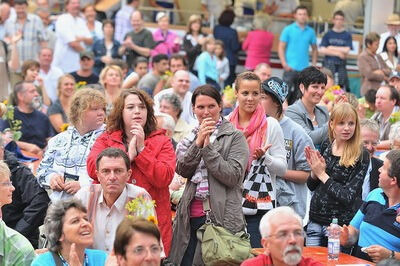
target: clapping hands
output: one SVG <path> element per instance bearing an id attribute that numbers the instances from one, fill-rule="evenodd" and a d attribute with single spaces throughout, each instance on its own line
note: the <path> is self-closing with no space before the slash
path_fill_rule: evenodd
<path id="1" fill-rule="evenodd" d="M 210 117 L 206 117 L 202 122 L 200 126 L 196 141 L 196 145 L 201 148 L 206 147 L 210 142 L 210 136 L 214 131 L 216 128 L 215 126 L 216 122 Z"/>
<path id="2" fill-rule="evenodd" d="M 142 126 L 138 123 L 134 123 L 131 127 L 131 128 L 130 132 L 133 136 L 130 142 L 129 143 L 128 150 L 128 154 L 131 161 L 144 149 L 144 144 L 145 134 Z"/>
<path id="3" fill-rule="evenodd" d="M 328 177 L 325 171 L 326 169 L 326 164 L 325 160 L 321 154 L 317 150 L 313 150 L 310 146 L 308 146 L 304 149 L 305 153 L 306 159 L 311 168 L 312 172 L 318 179 L 324 183 L 325 183 L 329 176 Z"/>

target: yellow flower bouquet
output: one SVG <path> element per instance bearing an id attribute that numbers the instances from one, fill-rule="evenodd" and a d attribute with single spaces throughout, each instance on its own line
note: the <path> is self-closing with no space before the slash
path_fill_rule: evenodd
<path id="1" fill-rule="evenodd" d="M 157 225 L 158 223 L 157 218 L 155 212 L 155 201 L 149 199 L 142 196 L 138 196 L 138 197 L 132 200 L 126 204 L 125 208 L 127 209 L 128 213 L 127 217 L 131 218 L 136 217 L 140 217 L 152 222 Z"/>

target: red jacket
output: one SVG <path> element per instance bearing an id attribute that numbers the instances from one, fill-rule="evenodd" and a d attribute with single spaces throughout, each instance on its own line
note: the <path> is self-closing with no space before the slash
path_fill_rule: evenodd
<path id="1" fill-rule="evenodd" d="M 132 175 L 129 182 L 146 189 L 156 203 L 156 212 L 166 255 L 168 256 L 172 238 L 172 222 L 170 200 L 170 195 L 168 187 L 171 182 L 174 175 L 176 163 L 175 153 L 170 139 L 165 134 L 165 130 L 156 130 L 149 135 L 145 140 L 145 147 L 141 153 L 131 162 Z M 96 140 L 87 159 L 87 170 L 90 177 L 93 178 L 94 182 L 99 183 L 95 172 L 96 168 L 96 158 L 100 152 L 109 147 L 119 148 L 127 152 L 122 140 L 122 131 L 115 131 L 110 133 L 106 131 Z"/>

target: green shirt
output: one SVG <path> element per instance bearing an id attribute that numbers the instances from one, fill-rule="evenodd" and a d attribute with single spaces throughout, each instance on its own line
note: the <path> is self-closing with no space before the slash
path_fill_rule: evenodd
<path id="1" fill-rule="evenodd" d="M 10 228 L 0 219 L 0 266 L 13 265 L 17 265 L 21 266 L 26 265 L 30 265 L 35 257 L 34 249 L 28 240 L 22 235 L 16 231 Z"/>

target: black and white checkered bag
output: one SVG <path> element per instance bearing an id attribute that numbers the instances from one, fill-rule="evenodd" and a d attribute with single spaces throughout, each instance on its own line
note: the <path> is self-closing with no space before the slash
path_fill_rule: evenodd
<path id="1" fill-rule="evenodd" d="M 263 163 L 265 158 L 265 154 L 257 160 L 253 160 L 250 170 L 243 184 L 243 198 L 242 203 L 243 213 L 246 215 L 255 215 L 257 212 L 257 210 L 270 210 L 275 208 L 276 201 L 275 196 L 273 192 L 274 189 L 272 183 L 270 174 L 267 168 Z"/>

